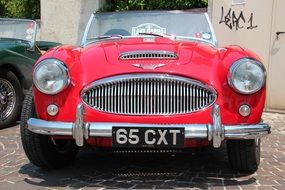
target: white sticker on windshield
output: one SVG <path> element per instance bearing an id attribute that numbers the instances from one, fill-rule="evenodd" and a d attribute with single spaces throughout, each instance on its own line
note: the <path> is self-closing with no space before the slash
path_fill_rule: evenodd
<path id="1" fill-rule="evenodd" d="M 34 33 L 34 29 L 32 28 L 28 28 L 26 31 L 26 33 L 31 35 L 32 34 Z"/>
<path id="2" fill-rule="evenodd" d="M 132 27 L 132 35 L 135 36 L 140 34 L 138 33 L 148 33 L 165 34 L 166 32 L 166 28 L 163 28 L 155 24 L 151 23 L 145 23 L 140 25 L 139 25 L 135 27 Z"/>
<path id="3" fill-rule="evenodd" d="M 29 41 L 33 39 L 33 36 L 31 35 L 27 35 L 26 38 L 26 40 L 30 40 Z"/>

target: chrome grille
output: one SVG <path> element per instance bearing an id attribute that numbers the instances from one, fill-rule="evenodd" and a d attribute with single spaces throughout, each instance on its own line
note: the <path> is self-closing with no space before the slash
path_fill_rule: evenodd
<path id="1" fill-rule="evenodd" d="M 165 51 L 136 51 L 134 52 L 125 52 L 120 55 L 119 59 L 122 60 L 131 60 L 148 59 L 177 59 L 178 57 L 175 52 Z"/>
<path id="2" fill-rule="evenodd" d="M 181 77 L 168 75 L 150 74 L 141 75 L 137 74 L 135 75 L 123 75 L 104 79 L 96 81 L 84 89 L 82 93 L 82 98 L 84 102 L 94 109 L 111 113 L 131 115 L 161 115 L 182 114 L 194 112 L 208 107 L 214 103 L 216 99 L 216 94 L 214 90 L 203 84 L 197 81 Z"/>

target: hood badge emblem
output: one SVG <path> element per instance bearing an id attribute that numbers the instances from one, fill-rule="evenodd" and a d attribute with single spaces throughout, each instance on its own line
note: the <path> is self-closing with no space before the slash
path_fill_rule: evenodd
<path id="1" fill-rule="evenodd" d="M 154 70 L 154 69 L 162 67 L 166 65 L 167 64 L 132 64 L 132 66 L 144 69 L 145 70 Z"/>

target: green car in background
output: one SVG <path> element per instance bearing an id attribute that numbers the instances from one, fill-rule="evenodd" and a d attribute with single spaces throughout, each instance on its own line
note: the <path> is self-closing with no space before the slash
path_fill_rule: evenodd
<path id="1" fill-rule="evenodd" d="M 23 98 L 26 90 L 29 89 L 32 83 L 32 68 L 37 59 L 42 55 L 42 51 L 45 51 L 55 46 L 60 45 L 59 43 L 39 41 L 41 42 L 36 42 L 36 28 L 37 30 L 36 22 L 32 20 L 14 19 L 6 19 L 0 18 L 0 128 L 8 127 L 14 124 L 19 117 Z"/>

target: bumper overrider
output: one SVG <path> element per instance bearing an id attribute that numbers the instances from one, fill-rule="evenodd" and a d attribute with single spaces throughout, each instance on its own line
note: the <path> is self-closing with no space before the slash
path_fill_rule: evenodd
<path id="1" fill-rule="evenodd" d="M 118 126 L 131 127 L 135 126 L 140 127 L 154 127 L 165 128 L 169 127 L 174 128 L 185 128 L 185 139 L 206 139 L 213 142 L 213 147 L 219 148 L 224 139 L 257 139 L 270 134 L 270 127 L 267 123 L 262 123 L 251 125 L 223 125 L 221 121 L 220 110 L 220 105 L 214 104 L 212 108 L 212 124 L 178 124 L 168 125 L 149 124 L 127 123 L 89 122 L 84 122 L 83 115 L 84 117 L 84 105 L 81 103 L 77 105 L 76 120 L 74 123 L 70 122 L 63 122 L 47 121 L 39 119 L 34 118 L 30 118 L 27 123 L 28 123 L 28 129 L 33 132 L 39 134 L 54 136 L 72 136 L 78 146 L 84 146 L 84 141 L 91 137 L 112 137 L 112 128 Z"/>

